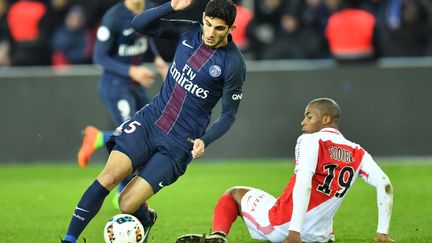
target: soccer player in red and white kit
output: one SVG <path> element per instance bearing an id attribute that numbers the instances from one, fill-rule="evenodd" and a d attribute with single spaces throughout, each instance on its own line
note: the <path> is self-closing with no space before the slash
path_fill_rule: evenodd
<path id="1" fill-rule="evenodd" d="M 303 134 L 298 138 L 295 150 L 295 167 L 293 175 L 281 196 L 277 199 L 266 192 L 254 188 L 237 186 L 230 189 L 220 198 L 214 210 L 212 230 L 212 234 L 207 236 L 196 234 L 183 235 L 176 242 L 227 242 L 227 236 L 234 221 L 239 214 L 244 220 L 253 239 L 289 243 L 314 242 L 329 242 L 333 236 L 332 231 L 333 219 L 348 191 L 358 176 L 377 189 L 378 221 L 375 241 L 393 241 L 388 235 L 393 203 L 393 189 L 389 178 L 379 167 L 368 152 L 359 145 L 346 139 L 338 129 L 339 120 L 341 113 L 339 106 L 334 100 L 325 98 L 311 100 L 305 109 L 304 118 L 301 123 Z"/>

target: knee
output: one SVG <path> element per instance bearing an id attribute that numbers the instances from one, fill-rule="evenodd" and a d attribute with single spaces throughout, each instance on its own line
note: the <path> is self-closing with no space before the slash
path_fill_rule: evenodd
<path id="1" fill-rule="evenodd" d="M 104 172 L 100 174 L 97 179 L 101 184 L 102 185 L 110 191 L 121 182 L 122 178 L 121 178 L 114 173 L 106 172 Z"/>
<path id="2" fill-rule="evenodd" d="M 132 214 L 137 210 L 134 206 L 131 200 L 128 200 L 128 197 L 122 193 L 121 192 L 119 199 L 119 207 L 121 212 L 124 213 L 128 214 Z"/>
<path id="3" fill-rule="evenodd" d="M 234 200 L 240 205 L 241 200 L 244 195 L 253 188 L 241 186 L 234 186 L 226 191 L 225 193 L 230 195 L 233 196 Z"/>
<path id="4" fill-rule="evenodd" d="M 241 187 L 239 186 L 235 186 L 233 187 L 232 187 L 225 191 L 225 194 L 229 194 L 233 195 L 236 194 Z"/>

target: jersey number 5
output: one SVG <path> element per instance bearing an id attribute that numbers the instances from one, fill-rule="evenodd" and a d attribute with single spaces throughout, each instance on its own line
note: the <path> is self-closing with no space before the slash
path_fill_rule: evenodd
<path id="1" fill-rule="evenodd" d="M 336 197 L 340 198 L 344 196 L 348 190 L 351 184 L 352 180 L 354 176 L 354 170 L 351 166 L 347 166 L 342 168 L 337 176 L 337 182 L 341 190 L 339 190 L 335 193 L 335 197 Z M 324 171 L 328 171 L 328 175 L 324 178 L 324 183 L 318 186 L 317 190 L 329 196 L 332 192 L 332 187 L 331 187 L 333 180 L 335 176 L 335 172 L 337 172 L 338 165 L 336 164 L 328 164 L 324 166 Z"/>
<path id="2" fill-rule="evenodd" d="M 123 130 L 125 131 L 123 132 L 130 133 L 131 133 L 135 131 L 137 126 L 139 126 L 142 124 L 137 121 L 133 121 L 127 125 L 129 126 Z"/>

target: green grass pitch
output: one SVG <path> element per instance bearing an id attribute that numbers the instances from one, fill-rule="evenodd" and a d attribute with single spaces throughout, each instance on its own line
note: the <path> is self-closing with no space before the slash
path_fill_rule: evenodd
<path id="1" fill-rule="evenodd" d="M 94 163 L 84 170 L 78 168 L 75 164 L 57 163 L 37 163 L 33 164 L 0 164 L 0 215 L 1 219 L 0 234 L 0 242 L 42 242 L 59 242 L 59 236 L 63 237 L 68 225 L 72 211 L 83 192 L 96 176 L 103 166 L 101 163 Z M 263 189 L 276 196 L 280 194 L 292 174 L 292 162 L 288 160 L 268 160 L 241 161 L 236 160 L 192 162 L 185 175 L 174 184 L 165 188 L 150 200 L 149 204 L 158 211 L 159 218 L 150 235 L 148 243 L 159 243 L 174 242 L 177 237 L 186 233 L 208 233 L 211 227 L 212 209 L 218 198 L 225 190 L 234 185 L 247 185 Z M 388 160 L 380 161 L 381 166 L 391 179 L 394 189 L 394 207 L 390 233 L 397 242 L 432 242 L 432 160 L 407 160 L 394 163 Z M 374 188 L 359 179 L 354 185 L 336 216 L 334 224 L 337 242 L 373 242 L 377 219 L 376 197 Z M 102 230 L 107 220 L 119 212 L 112 207 L 112 195 L 110 194 L 100 212 L 88 226 L 81 236 L 85 237 L 89 243 L 98 243 L 103 242 Z M 232 228 L 229 238 L 230 242 L 257 242 L 250 239 L 247 230 L 239 218 Z M 83 242 L 81 237 L 79 242 Z"/>

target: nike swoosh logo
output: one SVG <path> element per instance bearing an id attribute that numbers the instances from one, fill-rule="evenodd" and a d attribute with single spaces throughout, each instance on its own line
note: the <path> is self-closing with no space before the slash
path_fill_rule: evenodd
<path id="1" fill-rule="evenodd" d="M 90 212 L 90 211 L 83 209 L 79 207 L 76 207 L 76 209 L 84 212 L 88 212 L 86 213 Z"/>
<path id="2" fill-rule="evenodd" d="M 160 182 L 158 185 L 162 188 L 163 186 L 164 188 L 163 182 Z"/>
<path id="3" fill-rule="evenodd" d="M 124 29 L 122 33 L 123 33 L 124 36 L 128 36 L 133 33 L 134 33 L 134 29 L 132 28 L 128 28 L 130 29 Z"/>
<path id="4" fill-rule="evenodd" d="M 182 43 L 183 45 L 189 48 L 193 48 L 194 47 L 190 45 L 185 41 L 187 40 L 183 40 Z"/>

